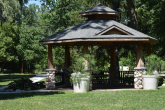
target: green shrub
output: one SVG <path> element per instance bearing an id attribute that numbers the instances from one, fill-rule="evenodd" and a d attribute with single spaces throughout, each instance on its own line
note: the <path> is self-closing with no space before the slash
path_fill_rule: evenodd
<path id="1" fill-rule="evenodd" d="M 18 80 L 15 80 L 12 82 L 8 84 L 8 88 L 10 89 L 17 90 L 15 89 L 25 90 L 29 89 L 33 90 L 40 89 L 45 87 L 45 82 L 44 81 L 40 82 L 32 83 L 32 81 L 30 79 L 26 78 L 22 78 Z"/>
<path id="2" fill-rule="evenodd" d="M 164 78 L 162 77 L 159 78 L 158 86 L 161 86 L 163 84 Z"/>

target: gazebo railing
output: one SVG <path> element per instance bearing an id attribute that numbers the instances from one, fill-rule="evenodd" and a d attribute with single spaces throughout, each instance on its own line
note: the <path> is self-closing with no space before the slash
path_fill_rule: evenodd
<path id="1" fill-rule="evenodd" d="M 63 72 L 59 72 L 55 73 L 56 78 L 55 79 L 55 85 L 58 86 L 63 86 L 65 83 L 65 78 L 64 80 L 65 73 Z"/>
<path id="2" fill-rule="evenodd" d="M 126 85 L 124 84 L 129 85 L 133 85 L 134 83 L 134 71 L 119 71 L 118 76 L 119 74 L 119 76 L 118 80 L 119 84 L 123 84 Z"/>
<path id="3" fill-rule="evenodd" d="M 98 85 L 102 86 L 109 85 L 109 76 L 110 78 L 109 73 L 106 71 L 102 72 L 101 72 L 98 74 L 92 73 L 92 84 L 95 86 L 100 86 Z M 108 74 L 106 74 L 107 72 Z"/>

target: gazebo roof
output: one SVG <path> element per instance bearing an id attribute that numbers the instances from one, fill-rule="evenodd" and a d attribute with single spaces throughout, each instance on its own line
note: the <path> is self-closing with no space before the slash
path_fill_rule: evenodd
<path id="1" fill-rule="evenodd" d="M 117 12 L 114 10 L 100 3 L 99 4 L 92 7 L 84 11 L 83 11 L 79 13 L 83 16 L 86 16 L 96 14 L 105 14 L 114 16 L 118 16 Z"/>
<path id="2" fill-rule="evenodd" d="M 115 12 L 113 13 L 117 12 L 112 9 L 100 3 L 99 4 L 92 7 L 84 11 L 80 12 L 80 14 L 92 12 Z"/>
<path id="3" fill-rule="evenodd" d="M 117 22 L 113 20 L 103 19 L 97 19 L 93 20 L 88 20 L 73 26 L 66 29 L 55 34 L 40 41 L 41 44 L 62 43 L 70 42 L 93 41 L 111 41 L 115 42 L 122 41 L 141 41 L 145 43 L 154 43 L 158 42 L 158 40 L 152 37 L 142 33 L 127 26 Z"/>

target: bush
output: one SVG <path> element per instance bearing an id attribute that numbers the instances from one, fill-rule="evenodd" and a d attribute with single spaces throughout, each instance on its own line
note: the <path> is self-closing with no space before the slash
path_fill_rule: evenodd
<path id="1" fill-rule="evenodd" d="M 159 78 L 158 86 L 161 86 L 163 84 L 164 78 L 162 77 Z"/>
<path id="2" fill-rule="evenodd" d="M 18 80 L 16 80 L 8 84 L 8 89 L 10 89 L 17 90 L 15 89 L 25 90 L 29 89 L 33 90 L 40 89 L 45 87 L 45 82 L 44 81 L 40 82 L 32 83 L 32 81 L 30 79 L 26 78 L 22 78 Z"/>

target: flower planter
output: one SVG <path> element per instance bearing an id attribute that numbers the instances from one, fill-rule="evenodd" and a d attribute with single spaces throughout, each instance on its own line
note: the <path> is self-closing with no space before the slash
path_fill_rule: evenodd
<path id="1" fill-rule="evenodd" d="M 73 88 L 75 93 L 82 93 L 90 91 L 89 90 L 89 82 L 90 78 L 81 78 L 79 81 L 75 80 L 73 81 L 72 79 L 73 84 Z"/>
<path id="2" fill-rule="evenodd" d="M 142 76 L 143 80 L 143 89 L 148 90 L 156 90 L 158 86 L 159 76 L 157 75 L 144 75 Z"/>

